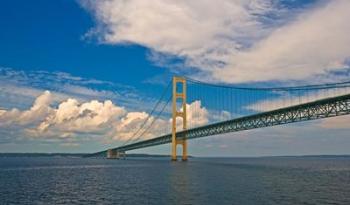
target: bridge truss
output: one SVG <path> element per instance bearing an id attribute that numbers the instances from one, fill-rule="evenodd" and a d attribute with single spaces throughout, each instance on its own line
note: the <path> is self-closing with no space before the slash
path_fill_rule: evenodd
<path id="1" fill-rule="evenodd" d="M 177 140 L 182 140 L 198 138 L 214 135 L 253 129 L 273 126 L 304 121 L 306 121 L 327 118 L 338 116 L 346 115 L 350 114 L 350 94 L 348 94 L 315 101 L 287 107 L 251 115 L 211 124 L 186 130 L 177 132 L 176 136 Z M 147 147 L 170 143 L 172 142 L 172 134 L 168 134 L 151 139 L 138 142 L 111 149 L 119 152 L 123 152 Z M 99 152 L 89 155 L 90 156 L 106 155 L 106 151 Z"/>

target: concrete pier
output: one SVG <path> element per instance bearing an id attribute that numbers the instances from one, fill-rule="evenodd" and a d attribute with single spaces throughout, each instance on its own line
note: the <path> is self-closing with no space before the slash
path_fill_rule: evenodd
<path id="1" fill-rule="evenodd" d="M 116 159 L 125 158 L 125 152 L 118 152 L 118 151 L 113 149 L 109 149 L 107 152 L 107 159 Z"/>

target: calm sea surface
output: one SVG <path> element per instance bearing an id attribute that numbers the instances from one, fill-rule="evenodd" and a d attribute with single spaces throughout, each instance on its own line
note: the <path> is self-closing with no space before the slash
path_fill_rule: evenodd
<path id="1" fill-rule="evenodd" d="M 258 204 L 350 204 L 350 158 L 335 157 L 331 158 L 314 157 L 296 158 L 195 158 L 186 163 L 172 163 L 167 159 L 138 159 L 116 160 L 76 158 L 14 157 L 0 158 L 0 204 L 151 204 L 237 204 L 241 205 Z"/>

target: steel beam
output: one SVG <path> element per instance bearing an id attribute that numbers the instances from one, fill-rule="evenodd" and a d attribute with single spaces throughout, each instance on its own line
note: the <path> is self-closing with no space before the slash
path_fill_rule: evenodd
<path id="1" fill-rule="evenodd" d="M 252 115 L 212 124 L 177 132 L 176 136 L 177 140 L 191 139 L 227 133 L 253 129 L 273 126 L 305 121 L 346 115 L 350 114 L 350 94 L 344 95 L 315 101 L 298 105 Z M 113 150 L 126 151 L 164 144 L 170 143 L 172 140 L 172 134 L 168 134 L 159 137 L 115 148 Z M 98 152 L 88 156 L 97 156 L 106 152 L 106 151 Z"/>

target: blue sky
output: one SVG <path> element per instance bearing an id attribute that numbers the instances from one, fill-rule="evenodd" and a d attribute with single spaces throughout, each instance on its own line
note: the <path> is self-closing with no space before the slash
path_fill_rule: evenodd
<path id="1" fill-rule="evenodd" d="M 209 0 L 182 1 L 154 0 L 151 5 L 148 1 L 112 1 L 68 0 L 46 1 L 5 0 L 0 2 L 0 128 L 0 152 L 91 152 L 123 143 L 149 114 L 150 110 L 173 75 L 183 75 L 208 82 L 252 86 L 270 86 L 310 84 L 343 81 L 349 78 L 350 39 L 348 34 L 350 30 L 346 21 L 350 16 L 350 6 L 348 1 L 310 0 L 275 0 L 267 1 L 257 0 L 239 1 L 221 0 L 215 3 Z M 347 154 L 350 141 L 346 136 L 348 129 L 347 118 L 339 118 L 338 121 L 323 122 L 266 129 L 196 140 L 189 144 L 193 155 L 230 156 L 304 154 Z M 193 117 L 194 121 L 205 122 L 215 107 L 206 107 L 205 102 L 188 102 L 194 107 L 198 105 L 201 119 Z M 168 154 L 170 150 L 167 145 L 138 151 Z"/>
<path id="2" fill-rule="evenodd" d="M 32 70 L 59 71 L 86 78 L 94 78 L 98 77 L 99 80 L 112 81 L 140 87 L 141 82 L 156 75 L 163 73 L 161 69 L 158 69 L 147 59 L 148 51 L 145 47 L 135 45 L 125 46 L 102 45 L 94 39 L 84 39 L 84 35 L 94 24 L 93 17 L 80 6 L 78 2 L 70 0 L 60 0 L 55 2 L 41 1 L 35 3 L 26 1 L 3 1 L 1 7 L 1 18 L 0 20 L 2 29 L 0 41 L 2 46 L 1 53 L 1 61 L 3 67 L 9 67 L 24 70 Z M 130 78 L 131 73 L 139 74 Z"/>

